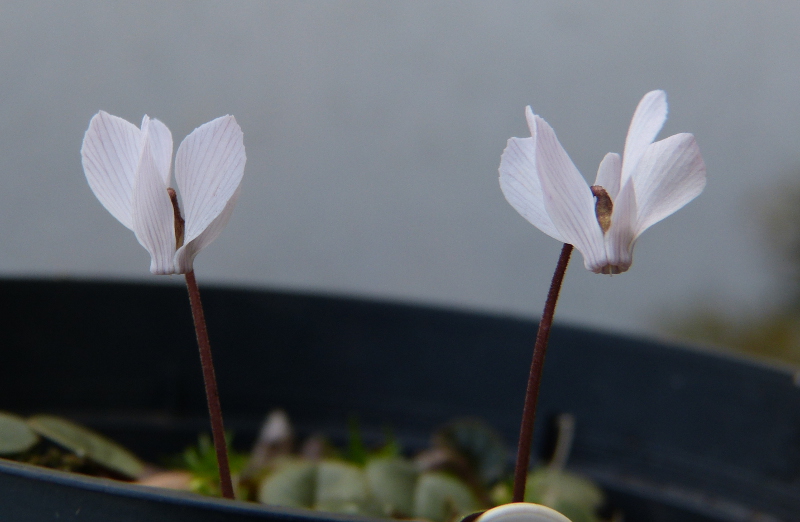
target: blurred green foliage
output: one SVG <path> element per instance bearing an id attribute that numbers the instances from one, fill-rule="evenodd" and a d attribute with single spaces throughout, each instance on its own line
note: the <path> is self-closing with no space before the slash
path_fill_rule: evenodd
<path id="1" fill-rule="evenodd" d="M 770 314 L 749 318 L 730 317 L 721 312 L 699 308 L 691 316 L 665 323 L 667 331 L 679 338 L 697 342 L 708 343 L 764 358 L 800 366 L 800 311 L 778 310 Z"/>
<path id="2" fill-rule="evenodd" d="M 756 226 L 758 235 L 764 247 L 765 268 L 778 282 L 777 288 L 769 297 L 768 306 L 736 313 L 727 312 L 712 302 L 701 302 L 692 304 L 660 321 L 660 326 L 668 333 L 682 339 L 696 342 L 709 343 L 743 353 L 800 366 L 800 180 L 785 180 L 781 185 L 754 197 L 749 203 L 754 210 L 748 211 Z"/>
<path id="3" fill-rule="evenodd" d="M 405 457 L 391 430 L 384 430 L 384 444 L 377 448 L 367 448 L 358 419 L 354 415 L 348 421 L 348 436 L 344 447 L 337 448 L 319 435 L 312 436 L 294 453 L 295 443 L 283 444 L 293 430 L 263 429 L 280 419 L 270 414 L 261 433 L 281 433 L 274 440 L 267 437 L 256 442 L 255 454 L 260 446 L 268 445 L 274 450 L 263 453 L 246 478 L 237 481 L 246 465 L 247 455 L 231 452 L 231 468 L 238 486 L 237 497 L 268 504 L 313 509 L 344 514 L 446 522 L 454 522 L 471 513 L 511 501 L 512 479 L 508 474 L 509 454 L 502 437 L 484 422 L 474 419 L 455 420 L 439 428 L 433 435 L 430 447 L 411 458 Z M 596 513 L 604 502 L 602 491 L 588 479 L 563 469 L 571 441 L 572 421 L 568 431 L 559 423 L 558 439 L 565 444 L 565 458 L 530 473 L 525 501 L 542 503 L 566 514 L 575 522 L 602 522 Z M 191 472 L 191 487 L 195 492 L 219 496 L 219 488 L 214 449 L 209 436 L 199 437 L 197 445 L 187 449 L 171 464 Z M 326 451 L 307 451 L 309 440 Z"/>

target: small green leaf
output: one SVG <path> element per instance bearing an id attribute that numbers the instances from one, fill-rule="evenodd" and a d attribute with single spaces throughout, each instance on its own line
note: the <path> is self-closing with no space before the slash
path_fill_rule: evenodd
<path id="1" fill-rule="evenodd" d="M 449 475 L 439 472 L 430 472 L 422 475 L 417 482 L 414 501 L 414 516 L 431 520 L 435 522 L 449 522 L 477 510 L 479 506 L 471 491 L 464 483 Z"/>
<path id="2" fill-rule="evenodd" d="M 314 503 L 316 485 L 317 465 L 309 461 L 291 460 L 282 465 L 261 482 L 258 493 L 258 500 L 263 503 L 282 506 L 311 508 Z"/>
<path id="3" fill-rule="evenodd" d="M 383 514 L 387 516 L 400 516 L 409 519 L 414 512 L 414 494 L 418 473 L 413 463 L 401 457 L 381 457 L 371 459 L 367 464 L 365 470 L 368 485 L 377 502 L 381 505 Z"/>
<path id="4" fill-rule="evenodd" d="M 144 466 L 139 459 L 126 449 L 96 432 L 67 420 L 59 417 L 46 415 L 33 416 L 27 420 L 28 426 L 40 435 L 73 452 L 79 457 L 85 457 L 108 469 L 130 478 L 136 478 L 142 474 Z"/>
<path id="5" fill-rule="evenodd" d="M 37 434 L 27 425 L 24 419 L 16 415 L 4 412 L 0 412 L 0 455 L 10 455 L 22 453 L 32 448 L 38 442 L 39 438 Z"/>

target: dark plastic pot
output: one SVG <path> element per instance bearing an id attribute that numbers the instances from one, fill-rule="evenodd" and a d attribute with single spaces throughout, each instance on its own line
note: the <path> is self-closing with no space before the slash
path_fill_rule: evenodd
<path id="1" fill-rule="evenodd" d="M 574 328 L 556 327 L 552 335 L 540 400 L 535 452 L 546 456 L 552 417 L 564 411 L 576 415 L 577 431 L 570 466 L 597 479 L 628 522 L 800 521 L 800 390 L 791 371 L 710 352 Z M 515 443 L 536 323 L 519 319 L 376 301 L 275 292 L 205 288 L 203 295 L 227 427 L 235 431 L 240 442 L 249 443 L 265 413 L 274 407 L 284 407 L 302 431 L 319 430 L 340 433 L 349 414 L 356 413 L 365 427 L 378 429 L 388 423 L 407 446 L 419 446 L 434 427 L 456 416 L 480 416 L 501 431 L 510 443 Z M 0 409 L 25 414 L 45 412 L 69 416 L 100 430 L 148 459 L 179 450 L 207 428 L 207 414 L 186 292 L 182 287 L 86 282 L 13 280 L 0 282 L 2 349 L 0 353 Z M 152 521 L 348 520 L 352 517 L 226 501 L 72 475 L 0 460 L 0 520 Z"/>

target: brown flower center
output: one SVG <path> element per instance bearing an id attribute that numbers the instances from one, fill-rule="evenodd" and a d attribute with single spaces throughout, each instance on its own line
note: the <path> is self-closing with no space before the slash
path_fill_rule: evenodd
<path id="1" fill-rule="evenodd" d="M 613 208 L 613 203 L 607 191 L 601 185 L 590 186 L 592 193 L 596 197 L 595 210 L 597 220 L 604 234 L 607 232 L 611 225 L 611 219 Z"/>
<path id="2" fill-rule="evenodd" d="M 176 192 L 173 188 L 169 187 L 167 189 L 174 211 L 174 224 L 176 240 L 176 249 L 180 248 L 184 242 L 184 228 L 185 222 L 181 215 Z"/>

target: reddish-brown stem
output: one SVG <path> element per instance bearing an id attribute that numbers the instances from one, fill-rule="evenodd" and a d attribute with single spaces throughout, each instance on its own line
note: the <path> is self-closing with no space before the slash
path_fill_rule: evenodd
<path id="1" fill-rule="evenodd" d="M 231 477 L 221 409 L 208 335 L 199 291 L 193 270 L 185 274 L 199 349 L 212 431 L 212 435 L 217 457 L 222 495 L 227 498 L 234 499 L 234 494 Z"/>
<path id="2" fill-rule="evenodd" d="M 535 413 L 547 345 L 554 314 L 564 275 L 574 246 L 564 243 L 551 284 L 542 316 L 539 326 L 534 348 L 522 418 L 514 479 L 513 502 L 523 502 L 524 498 L 532 441 L 535 417 Z"/>

